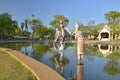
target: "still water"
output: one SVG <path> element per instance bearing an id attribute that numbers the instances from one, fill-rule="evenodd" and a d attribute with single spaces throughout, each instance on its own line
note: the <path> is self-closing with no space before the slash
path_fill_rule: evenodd
<path id="1" fill-rule="evenodd" d="M 81 64 L 77 64 L 76 51 L 76 44 L 71 43 L 67 44 L 64 45 L 64 51 L 53 51 L 49 49 L 52 47 L 52 43 L 32 43 L 13 43 L 11 44 L 0 44 L 0 48 L 1 47 L 11 48 L 19 51 L 24 54 L 33 58 L 47 65 L 63 76 L 66 80 L 119 80 L 120 78 L 120 45 L 116 45 L 102 44 L 84 44 L 84 56 L 83 65 Z"/>

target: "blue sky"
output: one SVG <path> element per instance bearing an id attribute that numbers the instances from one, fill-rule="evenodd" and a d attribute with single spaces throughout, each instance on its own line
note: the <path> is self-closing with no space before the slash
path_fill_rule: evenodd
<path id="1" fill-rule="evenodd" d="M 40 18 L 42 20 L 43 24 L 49 27 L 50 26 L 49 23 L 54 17 L 52 16 L 56 15 L 61 14 L 68 18 L 69 20 L 69 24 L 67 28 L 68 29 L 74 29 L 75 22 L 77 21 L 83 23 L 85 26 L 90 20 L 94 20 L 96 24 L 101 23 L 105 23 L 107 22 L 104 17 L 105 17 L 104 14 L 109 12 L 113 10 L 120 11 L 120 0 L 0 0 L 0 14 L 7 12 L 11 15 L 12 15 L 12 18 L 18 21 L 20 27 L 20 23 L 24 21 L 25 18 L 31 18 L 31 15 L 34 14 L 35 16 L 35 18 Z"/>

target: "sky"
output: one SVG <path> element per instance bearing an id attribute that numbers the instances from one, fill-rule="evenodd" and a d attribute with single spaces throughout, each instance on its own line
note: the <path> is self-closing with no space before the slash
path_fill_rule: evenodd
<path id="1" fill-rule="evenodd" d="M 79 22 L 84 24 L 85 26 L 91 20 L 95 21 L 96 24 L 102 23 L 106 23 L 108 21 L 105 18 L 104 14 L 109 12 L 110 11 L 120 11 L 120 0 L 0 0 L 0 14 L 4 14 L 2 13 L 7 12 L 11 15 L 12 15 L 12 19 L 18 21 L 20 27 L 20 23 L 24 21 L 25 18 L 31 18 L 32 13 L 33 14 L 35 15 L 34 17 L 42 20 L 43 25 L 47 25 L 45 26 L 50 27 L 49 22 L 53 20 L 54 19 L 54 15 L 64 15 L 69 21 L 69 26 L 68 24 L 67 29 L 74 29 L 75 23 L 75 22 Z"/>

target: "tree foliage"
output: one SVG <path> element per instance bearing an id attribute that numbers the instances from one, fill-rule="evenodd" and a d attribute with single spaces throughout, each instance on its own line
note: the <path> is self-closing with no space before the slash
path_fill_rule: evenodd
<path id="1" fill-rule="evenodd" d="M 29 24 L 31 27 L 33 31 L 34 33 L 34 31 L 37 26 L 41 26 L 42 25 L 42 21 L 40 19 L 32 18 L 29 22 Z"/>
<path id="2" fill-rule="evenodd" d="M 111 40 L 115 40 L 117 38 L 115 36 L 118 31 L 117 30 L 117 25 L 119 24 L 120 20 L 120 12 L 118 11 L 111 11 L 105 14 L 105 20 L 106 18 L 111 29 L 112 35 L 112 36 Z"/>
<path id="3" fill-rule="evenodd" d="M 105 19 L 107 19 L 109 24 L 110 24 L 114 27 L 116 27 L 116 26 L 120 21 L 120 12 L 118 11 L 111 11 L 105 14 Z"/>
<path id="4" fill-rule="evenodd" d="M 47 27 L 43 26 L 37 26 L 35 29 L 34 35 L 35 37 L 39 37 L 39 38 L 47 35 L 48 31 Z"/>
<path id="5" fill-rule="evenodd" d="M 30 20 L 26 19 L 24 21 L 25 25 L 24 23 L 25 27 L 25 31 L 29 30 L 28 29 L 29 21 Z"/>
<path id="6" fill-rule="evenodd" d="M 9 35 L 13 35 L 15 31 L 15 30 L 18 26 L 18 24 L 16 20 L 12 20 L 12 16 L 8 13 L 2 13 L 4 14 L 0 14 L 0 34 Z"/>
<path id="7" fill-rule="evenodd" d="M 21 28 L 23 31 L 24 28 L 24 24 L 25 26 L 24 22 L 21 22 Z"/>
<path id="8" fill-rule="evenodd" d="M 49 23 L 53 28 L 59 28 L 60 26 L 60 21 L 62 20 L 64 23 L 64 27 L 66 27 L 68 25 L 69 21 L 64 15 L 55 15 L 53 20 Z"/>
<path id="9" fill-rule="evenodd" d="M 91 20 L 87 23 L 87 26 L 91 27 L 91 28 L 95 26 L 95 21 Z"/>

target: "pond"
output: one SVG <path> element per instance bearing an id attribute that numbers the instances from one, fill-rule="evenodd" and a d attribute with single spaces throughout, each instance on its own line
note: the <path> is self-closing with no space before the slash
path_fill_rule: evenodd
<path id="1" fill-rule="evenodd" d="M 116 45 L 102 44 L 84 44 L 84 55 L 83 64 L 77 64 L 76 51 L 76 44 L 74 43 L 70 43 L 64 44 L 65 48 L 64 46 L 65 50 L 63 51 L 54 51 L 49 49 L 52 47 L 52 43 L 49 42 L 49 44 L 47 43 L 14 43 L 0 44 L 0 48 L 1 47 L 11 48 L 19 51 L 24 54 L 33 58 L 47 65 L 63 76 L 66 80 L 119 80 L 120 78 L 120 45 Z"/>

